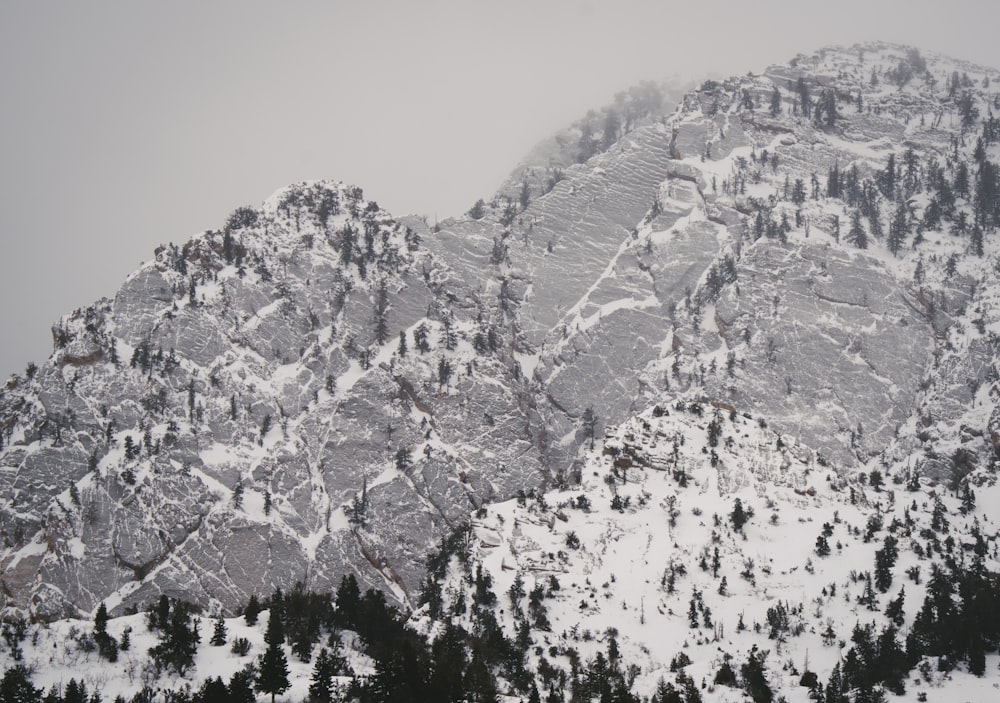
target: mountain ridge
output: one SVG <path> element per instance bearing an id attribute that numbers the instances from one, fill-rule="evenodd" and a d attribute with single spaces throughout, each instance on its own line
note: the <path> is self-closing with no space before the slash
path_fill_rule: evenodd
<path id="1" fill-rule="evenodd" d="M 844 471 L 909 461 L 912 470 L 942 477 L 961 461 L 982 466 L 995 451 L 997 417 L 983 418 L 994 382 L 991 291 L 965 234 L 923 229 L 928 259 L 892 255 L 875 233 L 866 252 L 847 244 L 850 211 L 866 209 L 864 229 L 890 221 L 898 192 L 879 195 L 876 179 L 896 147 L 917 147 L 925 180 L 929 159 L 958 155 L 947 168 L 975 162 L 973 144 L 952 143 L 943 121 L 962 122 L 965 94 L 987 115 L 993 71 L 884 43 L 859 48 L 829 49 L 757 75 L 709 82 L 686 95 L 672 115 L 645 114 L 627 125 L 603 115 L 613 140 L 595 137 L 596 122 L 583 120 L 562 148 L 584 162 L 516 172 L 478 218 L 466 215 L 427 227 L 414 218 L 393 219 L 354 186 L 331 182 L 302 183 L 280 190 L 259 208 L 238 208 L 223 228 L 166 248 L 128 278 L 114 298 L 80 310 L 54 326 L 54 355 L 28 377 L 8 380 L 3 399 L 3 578 L 7 605 L 41 620 L 89 611 L 102 600 L 121 610 L 167 593 L 233 611 L 251 595 L 302 582 L 328 590 L 348 571 L 410 603 L 423 575 L 423 557 L 443 531 L 459 524 L 470 511 L 523 490 L 571 486 L 582 469 L 582 451 L 594 435 L 665 398 L 691 393 L 767 418 L 770 427 L 811 446 Z M 847 204 L 830 193 L 829 172 L 843 164 L 844 185 L 854 165 L 855 187 L 868 178 L 878 203 Z M 931 199 L 924 185 L 910 197 L 909 229 L 923 221 Z M 805 94 L 818 105 L 832 93 L 835 109 L 805 118 L 800 107 Z M 973 211 L 970 194 L 958 195 L 952 218 Z M 946 452 L 924 451 L 931 439 L 949 445 Z M 847 105 L 860 93 L 869 111 Z M 957 71 L 982 73 L 966 85 Z M 978 318 L 983 334 L 963 334 Z M 766 106 L 777 91 L 777 114 Z M 259 570 L 260 552 L 272 566 Z"/>

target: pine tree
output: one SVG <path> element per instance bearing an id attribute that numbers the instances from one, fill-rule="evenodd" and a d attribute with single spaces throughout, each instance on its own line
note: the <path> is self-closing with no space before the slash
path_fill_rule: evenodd
<path id="1" fill-rule="evenodd" d="M 467 213 L 469 217 L 475 220 L 481 219 L 485 214 L 485 203 L 483 199 L 478 199 L 473 205 Z"/>
<path id="2" fill-rule="evenodd" d="M 759 652 L 756 645 L 752 646 L 747 662 L 741 665 L 740 671 L 744 690 L 755 703 L 770 703 L 774 697 L 765 675 L 764 661 L 765 653 Z"/>
<path id="3" fill-rule="evenodd" d="M 861 214 L 859 210 L 853 210 L 851 217 L 851 224 L 847 235 L 846 240 L 855 246 L 860 249 L 868 249 L 868 237 L 864 227 L 861 221 Z"/>
<path id="4" fill-rule="evenodd" d="M 254 688 L 259 692 L 270 694 L 273 703 L 276 695 L 284 692 L 290 687 L 289 672 L 287 660 L 283 647 L 284 635 L 279 609 L 272 604 L 265 636 L 267 648 L 258 661 L 258 671 Z"/>
<path id="5" fill-rule="evenodd" d="M 34 687 L 31 682 L 30 670 L 22 664 L 17 664 L 6 670 L 0 682 L 0 699 L 6 703 L 39 703 L 42 699 L 42 690 Z"/>
<path id="6" fill-rule="evenodd" d="M 827 89 L 823 92 L 822 99 L 822 110 L 825 115 L 825 126 L 828 128 L 833 128 L 839 116 L 837 108 L 836 94 L 833 89 Z"/>
<path id="7" fill-rule="evenodd" d="M 379 281 L 376 292 L 374 311 L 373 315 L 375 326 L 375 338 L 378 344 L 384 344 L 387 340 L 389 335 L 388 314 L 389 305 L 388 300 L 388 292 L 386 280 L 384 278 Z"/>
<path id="8" fill-rule="evenodd" d="M 801 75 L 797 80 L 796 86 L 799 102 L 799 107 L 802 115 L 807 118 L 810 116 L 812 103 L 811 100 L 811 95 L 809 87 Z"/>
<path id="9" fill-rule="evenodd" d="M 887 247 L 893 255 L 897 255 L 901 249 L 909 232 L 908 213 L 907 207 L 904 202 L 900 202 L 897 206 L 896 210 L 890 222 L 889 235 L 887 243 Z"/>
<path id="10" fill-rule="evenodd" d="M 233 506 L 237 509 L 242 509 L 243 501 L 244 487 L 241 479 L 238 479 L 233 489 L 231 499 Z"/>
<path id="11" fill-rule="evenodd" d="M 415 348 L 422 354 L 430 351 L 430 346 L 428 340 L 428 329 L 425 323 L 421 322 L 415 330 L 413 334 Z"/>
<path id="12" fill-rule="evenodd" d="M 581 422 L 584 429 L 585 435 L 589 440 L 590 450 L 594 449 L 596 437 L 596 430 L 598 419 L 592 407 L 588 406 L 584 411 L 581 417 Z"/>
<path id="13" fill-rule="evenodd" d="M 891 570 L 895 563 L 898 556 L 897 539 L 891 535 L 887 535 L 884 540 L 883 548 L 875 552 L 875 585 L 881 593 L 885 593 L 891 585 L 893 579 Z"/>
<path id="14" fill-rule="evenodd" d="M 777 87 L 775 86 L 772 91 L 770 98 L 769 112 L 772 117 L 776 117 L 780 114 L 782 102 L 781 95 Z"/>
<path id="15" fill-rule="evenodd" d="M 904 608 L 905 590 L 901 588 L 898 595 L 887 604 L 885 612 L 885 616 L 899 628 L 904 624 Z"/>
<path id="16" fill-rule="evenodd" d="M 800 178 L 796 178 L 792 187 L 791 198 L 792 202 L 797 205 L 801 205 L 806 199 L 806 193 L 804 181 Z"/>
<path id="17" fill-rule="evenodd" d="M 977 223 L 972 229 L 970 241 L 970 251 L 976 256 L 980 258 L 984 257 L 984 241 L 983 230 Z"/>
<path id="18" fill-rule="evenodd" d="M 394 461 L 397 470 L 404 472 L 408 471 L 412 466 L 412 460 L 409 451 L 405 447 L 401 447 L 396 452 Z"/>
<path id="19" fill-rule="evenodd" d="M 354 628 L 358 617 L 361 597 L 360 590 L 356 578 L 352 572 L 342 577 L 336 593 L 336 620 L 338 625 L 348 628 Z"/>
<path id="20" fill-rule="evenodd" d="M 866 607 L 870 610 L 875 610 L 878 604 L 872 582 L 871 576 L 867 572 L 864 576 L 864 581 L 865 583 L 862 595 L 858 598 L 858 602 Z"/>
<path id="21" fill-rule="evenodd" d="M 194 665 L 194 659 L 200 639 L 198 624 L 191 616 L 191 606 L 182 602 L 174 602 L 161 627 L 159 644 L 149 649 L 149 653 L 159 667 L 173 670 L 177 675 L 182 676 Z"/>
<path id="22" fill-rule="evenodd" d="M 822 558 L 830 555 L 831 551 L 826 535 L 821 534 L 816 538 L 815 553 Z"/>
<path id="23" fill-rule="evenodd" d="M 446 314 L 443 319 L 442 324 L 442 329 L 441 342 L 446 349 L 451 350 L 455 349 L 458 341 L 457 334 L 455 330 L 453 316 L 450 314 Z"/>
<path id="24" fill-rule="evenodd" d="M 95 634 L 106 633 L 106 628 L 109 616 L 105 603 L 102 600 L 95 614 L 94 623 L 94 630 Z"/>
<path id="25" fill-rule="evenodd" d="M 734 529 L 738 532 L 742 532 L 743 527 L 749 519 L 749 516 L 744 508 L 740 498 L 735 498 L 734 505 L 729 517 Z"/>
<path id="26" fill-rule="evenodd" d="M 335 699 L 335 689 L 333 679 L 338 673 L 335 667 L 335 663 L 326 648 L 322 648 L 317 656 L 313 669 L 310 686 L 308 690 L 310 703 L 332 703 Z"/>
<path id="27" fill-rule="evenodd" d="M 227 641 L 227 628 L 222 613 L 220 612 L 215 621 L 213 633 L 209 643 L 213 646 L 224 646 Z"/>
<path id="28" fill-rule="evenodd" d="M 255 594 L 252 593 L 244 610 L 244 617 L 246 624 L 252 626 L 256 624 L 260 613 L 262 609 L 258 599 Z"/>
<path id="29" fill-rule="evenodd" d="M 444 630 L 431 645 L 431 669 L 428 679 L 429 694 L 434 700 L 449 701 L 465 701 L 465 692 L 463 682 L 463 673 L 468 667 L 465 645 L 467 634 L 460 627 L 449 622 L 445 626 Z"/>
<path id="30" fill-rule="evenodd" d="M 118 658 L 119 645 L 115 638 L 108 634 L 106 629 L 109 618 L 108 612 L 104 602 L 102 601 L 97 609 L 94 620 L 94 640 L 97 645 L 100 656 L 110 662 L 116 662 Z"/>

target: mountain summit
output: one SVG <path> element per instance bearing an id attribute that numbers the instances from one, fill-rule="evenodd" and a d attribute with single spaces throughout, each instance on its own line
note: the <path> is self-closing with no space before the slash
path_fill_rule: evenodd
<path id="1" fill-rule="evenodd" d="M 758 423 L 805 462 L 862 491 L 876 471 L 880 480 L 960 482 L 995 465 L 1000 419 L 995 409 L 1000 290 L 996 230 L 1000 222 L 999 72 L 900 46 L 870 44 L 807 54 L 759 74 L 706 83 L 673 102 L 652 84 L 630 90 L 540 147 L 492 199 L 432 228 L 417 218 L 393 218 L 356 187 L 332 182 L 298 183 L 183 244 L 164 246 L 109 299 L 76 311 L 53 326 L 54 351 L 47 361 L 9 379 L 0 396 L 0 575 L 6 607 L 43 621 L 89 613 L 103 600 L 114 614 L 167 595 L 234 612 L 252 595 L 303 585 L 331 591 L 347 572 L 413 606 L 425 573 L 425 556 L 441 538 L 491 502 L 583 486 L 604 436 L 652 407 L 691 403 Z M 723 498 L 739 486 L 720 482 Z"/>

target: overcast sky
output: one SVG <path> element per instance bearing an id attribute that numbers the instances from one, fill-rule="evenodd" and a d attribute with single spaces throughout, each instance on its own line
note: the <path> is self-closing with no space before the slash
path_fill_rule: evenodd
<path id="1" fill-rule="evenodd" d="M 122 280 L 159 245 L 221 226 L 232 208 L 259 203 L 282 185 L 305 179 L 330 178 L 352 182 L 397 215 L 415 212 L 441 218 L 461 213 L 478 197 L 488 197 L 533 144 L 639 80 L 747 73 L 827 45 L 878 39 L 902 42 L 1000 68 L 1000 3 L 995 1 L 717 0 L 371 0 L 312 2 L 196 1 L 137 2 L 0 0 L 0 379 L 51 353 L 50 325 L 61 315 L 115 292 Z"/>

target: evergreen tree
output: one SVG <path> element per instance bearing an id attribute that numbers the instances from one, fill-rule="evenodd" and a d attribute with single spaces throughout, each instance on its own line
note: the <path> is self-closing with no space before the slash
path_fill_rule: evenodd
<path id="1" fill-rule="evenodd" d="M 202 685 L 191 697 L 191 703 L 218 703 L 230 700 L 229 691 L 226 685 L 219 676 L 207 678 Z"/>
<path id="2" fill-rule="evenodd" d="M 467 635 L 460 627 L 449 622 L 445 626 L 444 630 L 431 646 L 431 669 L 428 681 L 429 693 L 434 700 L 447 701 L 451 703 L 459 703 L 465 699 L 463 675 L 468 667 L 465 642 Z"/>
<path id="3" fill-rule="evenodd" d="M 256 624 L 262 608 L 256 595 L 252 593 L 244 610 L 244 616 L 246 624 L 251 626 Z"/>
<path id="4" fill-rule="evenodd" d="M 588 406 L 584 411 L 581 417 L 581 422 L 584 429 L 585 435 L 589 440 L 590 450 L 594 449 L 596 437 L 596 430 L 598 419 L 592 407 Z"/>
<path id="5" fill-rule="evenodd" d="M 105 603 L 102 600 L 95 614 L 94 623 L 94 630 L 95 634 L 99 634 L 106 633 L 106 628 L 109 616 Z"/>
<path id="6" fill-rule="evenodd" d="M 316 658 L 313 669 L 310 686 L 308 690 L 310 703 L 332 703 L 335 699 L 335 689 L 333 679 L 338 673 L 335 667 L 335 663 L 326 648 L 322 648 Z"/>
<path id="7" fill-rule="evenodd" d="M 253 689 L 254 672 L 252 664 L 248 664 L 245 668 L 234 673 L 231 677 L 228 685 L 229 697 L 229 703 L 256 703 L 256 696 Z"/>
<path id="8" fill-rule="evenodd" d="M 764 659 L 767 653 L 759 652 L 755 644 L 749 653 L 747 662 L 742 665 L 740 669 L 743 687 L 746 692 L 755 703 L 770 703 L 774 697 L 765 675 Z"/>
<path id="9" fill-rule="evenodd" d="M 864 573 L 864 587 L 862 595 L 858 598 L 858 602 L 866 607 L 870 610 L 875 610 L 877 606 L 877 597 L 873 588 L 872 579 L 869 573 Z"/>
<path id="10" fill-rule="evenodd" d="M 72 677 L 69 682 L 65 685 L 62 698 L 62 703 L 88 703 L 87 688 L 84 682 L 78 682 Z"/>
<path id="11" fill-rule="evenodd" d="M 776 117 L 780 114 L 781 110 L 782 101 L 780 92 L 776 86 L 772 90 L 770 98 L 769 111 L 771 117 Z"/>
<path id="12" fill-rule="evenodd" d="M 107 609 L 103 600 L 97 609 L 94 620 L 94 640 L 98 647 L 98 650 L 101 657 L 111 662 L 116 662 L 118 658 L 119 644 L 112 636 L 108 634 L 106 628 L 109 617 Z"/>
<path id="13" fill-rule="evenodd" d="M 956 195 L 967 198 L 970 191 L 970 181 L 968 165 L 965 161 L 961 161 L 956 168 L 952 189 Z"/>
<path id="14" fill-rule="evenodd" d="M 826 703 L 848 703 L 849 699 L 847 695 L 849 688 L 845 689 L 841 672 L 841 667 L 838 661 L 834 666 L 825 689 Z"/>
<path id="15" fill-rule="evenodd" d="M 455 349 L 458 341 L 457 334 L 455 330 L 453 317 L 450 313 L 443 316 L 442 325 L 442 329 L 441 342 L 446 349 L 451 350 Z"/>
<path id="16" fill-rule="evenodd" d="M 885 612 L 886 617 L 899 628 L 904 624 L 904 604 L 905 594 L 904 589 L 901 588 L 898 595 L 887 604 Z"/>
<path id="17" fill-rule="evenodd" d="M 826 535 L 821 534 L 816 538 L 815 553 L 822 558 L 830 555 L 831 551 Z"/>
<path id="18" fill-rule="evenodd" d="M 220 612 L 215 621 L 213 633 L 209 643 L 213 646 L 224 646 L 227 641 L 227 628 L 222 613 Z"/>
<path id="19" fill-rule="evenodd" d="M 854 210 L 851 215 L 851 223 L 850 228 L 846 237 L 847 241 L 860 249 L 868 249 L 868 237 L 864 227 L 861 221 L 861 214 L 859 210 Z"/>
<path id="20" fill-rule="evenodd" d="M 792 187 L 791 198 L 792 202 L 797 205 L 801 205 L 806 199 L 806 194 L 804 181 L 800 178 L 796 178 Z"/>
<path id="21" fill-rule="evenodd" d="M 258 661 L 258 671 L 254 688 L 259 692 L 270 694 L 273 703 L 276 695 L 285 692 L 290 686 L 289 673 L 287 659 L 283 649 L 284 635 L 279 608 L 275 608 L 272 603 L 265 638 L 267 648 Z"/>
<path id="22" fill-rule="evenodd" d="M 200 639 L 200 635 L 197 621 L 192 618 L 192 607 L 186 603 L 174 601 L 160 631 L 160 643 L 149 649 L 149 653 L 158 667 L 170 669 L 179 676 L 183 676 L 188 669 L 194 666 L 194 659 Z"/>
<path id="23" fill-rule="evenodd" d="M 984 257 L 984 238 L 982 228 L 977 224 L 973 226 L 970 239 L 970 251 L 976 256 L 980 258 Z"/>
<path id="24" fill-rule="evenodd" d="M 730 663 L 730 656 L 727 654 L 722 664 L 715 674 L 714 681 L 715 685 L 723 685 L 728 687 L 735 688 L 738 684 L 737 676 Z"/>
<path id="25" fill-rule="evenodd" d="M 22 664 L 18 664 L 6 670 L 0 682 L 0 699 L 6 703 L 40 703 L 42 691 L 32 685 L 29 670 Z"/>
<path id="26" fill-rule="evenodd" d="M 902 695 L 905 691 L 903 682 L 909 669 L 907 665 L 905 653 L 900 646 L 896 638 L 896 626 L 890 625 L 884 628 L 876 644 L 876 656 L 872 668 L 872 679 L 883 683 L 889 690 L 898 695 Z"/>
<path id="27" fill-rule="evenodd" d="M 421 322 L 413 332 L 414 344 L 417 350 L 422 354 L 430 351 L 430 346 L 428 340 L 429 332 L 425 323 Z"/>
<path id="28" fill-rule="evenodd" d="M 823 92 L 821 102 L 822 111 L 825 116 L 825 126 L 828 128 L 833 128 L 839 116 L 837 108 L 836 94 L 833 89 L 828 88 Z"/>
<path id="29" fill-rule="evenodd" d="M 734 502 L 734 506 L 729 516 L 734 529 L 738 532 L 742 532 L 743 527 L 749 519 L 750 516 L 744 508 L 740 498 L 736 498 Z"/>
<path id="30" fill-rule="evenodd" d="M 481 656 L 475 651 L 465 674 L 464 686 L 468 700 L 474 703 L 498 703 L 499 697 L 495 679 Z"/>
<path id="31" fill-rule="evenodd" d="M 388 298 L 388 290 L 386 281 L 384 278 L 379 281 L 376 292 L 373 318 L 375 325 L 375 339 L 378 344 L 384 344 L 387 340 L 389 335 L 388 314 L 389 305 Z"/>
<path id="32" fill-rule="evenodd" d="M 796 90 L 798 97 L 798 105 L 802 115 L 807 118 L 810 116 L 812 107 L 811 94 L 809 87 L 802 76 L 797 79 Z"/>
<path id="33" fill-rule="evenodd" d="M 881 593 L 885 593 L 891 585 L 893 579 L 891 570 L 894 565 L 898 555 L 897 542 L 896 538 L 891 535 L 887 535 L 884 540 L 883 548 L 875 552 L 875 568 L 874 573 L 875 585 Z"/>
<path id="34" fill-rule="evenodd" d="M 887 160 L 887 164 L 885 170 L 878 172 L 876 176 L 879 188 L 885 197 L 891 200 L 895 200 L 896 182 L 896 169 L 895 154 L 890 153 Z"/>
<path id="35" fill-rule="evenodd" d="M 485 203 L 483 199 L 478 199 L 467 213 L 469 217 L 475 220 L 481 219 L 485 214 Z"/>
<path id="36" fill-rule="evenodd" d="M 827 188 L 826 193 L 827 197 L 836 198 L 841 197 L 841 181 L 840 176 L 839 167 L 836 163 L 828 172 L 827 181 Z"/>
<path id="37" fill-rule="evenodd" d="M 355 628 L 359 616 L 361 596 L 359 587 L 356 578 L 352 572 L 343 576 L 337 590 L 335 599 L 336 603 L 336 620 L 339 626 L 351 629 Z"/>
<path id="38" fill-rule="evenodd" d="M 890 222 L 889 235 L 887 243 L 887 247 L 893 255 L 897 255 L 901 249 L 909 232 L 908 213 L 907 206 L 903 201 L 898 204 L 894 214 Z"/>

